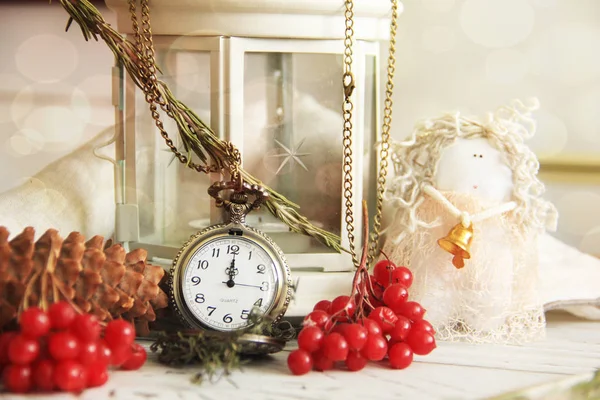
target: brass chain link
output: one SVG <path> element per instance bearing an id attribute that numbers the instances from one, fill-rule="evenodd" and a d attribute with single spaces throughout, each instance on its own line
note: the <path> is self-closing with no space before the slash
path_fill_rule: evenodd
<path id="1" fill-rule="evenodd" d="M 344 67 L 343 82 L 344 91 L 343 114 L 344 121 L 343 126 L 343 165 L 344 177 L 343 185 L 346 210 L 345 215 L 346 228 L 349 241 L 349 249 L 353 263 L 357 268 L 359 264 L 355 249 L 354 240 L 354 221 L 352 196 L 353 198 L 352 157 L 352 117 L 353 105 L 351 96 L 355 86 L 354 78 L 351 69 L 352 65 L 354 26 L 353 0 L 345 0 L 345 30 L 343 63 Z M 398 0 L 391 0 L 392 6 L 392 14 L 390 26 L 390 39 L 387 72 L 386 95 L 384 106 L 384 114 L 382 130 L 381 147 L 379 153 L 379 168 L 377 180 L 377 188 L 376 213 L 368 249 L 367 268 L 376 256 L 380 232 L 383 204 L 383 197 L 385 190 L 388 164 L 390 131 L 392 119 L 392 110 L 393 80 L 395 72 L 395 52 L 398 11 Z"/>
<path id="2" fill-rule="evenodd" d="M 359 264 L 355 248 L 354 237 L 354 231 L 353 200 L 352 163 L 353 165 L 352 138 L 352 119 L 353 105 L 351 97 L 355 86 L 354 77 L 352 71 L 353 39 L 354 33 L 353 22 L 353 0 L 345 0 L 345 30 L 343 64 L 344 70 L 343 76 L 344 100 L 342 108 L 343 116 L 343 186 L 345 202 L 345 218 L 347 234 L 349 241 L 349 249 L 353 263 L 357 268 Z"/>
<path id="3" fill-rule="evenodd" d="M 145 99 L 149 106 L 152 117 L 166 144 L 180 162 L 197 171 L 205 173 L 218 172 L 222 169 L 216 165 L 205 166 L 192 161 L 178 150 L 169 136 L 160 117 L 157 105 L 172 119 L 174 115 L 166 101 L 161 97 L 160 92 L 157 87 L 155 52 L 153 44 L 150 20 L 149 0 L 140 0 L 141 6 L 141 31 L 138 21 L 137 8 L 136 6 L 137 0 L 128 0 L 135 41 L 136 50 L 140 59 L 139 69 L 142 77 L 143 91 L 145 95 Z M 233 180 L 241 178 L 239 172 L 239 167 L 241 163 L 241 155 L 239 151 L 231 142 L 227 142 L 227 154 L 229 159 L 227 160 Z"/>

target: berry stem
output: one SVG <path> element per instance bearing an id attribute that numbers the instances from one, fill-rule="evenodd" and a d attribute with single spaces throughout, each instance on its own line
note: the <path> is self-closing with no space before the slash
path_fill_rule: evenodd
<path id="1" fill-rule="evenodd" d="M 362 320 L 366 317 L 365 312 L 365 306 L 371 310 L 375 308 L 368 299 L 371 294 L 376 300 L 382 301 L 375 294 L 369 273 L 368 259 L 369 227 L 369 221 L 367 204 L 364 199 L 362 203 L 363 223 L 363 245 L 360 263 L 357 267 L 353 278 L 350 299 L 344 308 L 331 315 L 329 320 L 324 327 L 324 332 L 329 332 L 336 324 L 343 317 L 350 319 L 350 316 L 347 311 L 353 301 L 356 301 L 356 310 L 352 319 L 356 321 Z"/>
<path id="2" fill-rule="evenodd" d="M 353 279 L 352 288 L 349 303 L 355 300 L 357 294 L 359 295 L 356 306 L 355 318 L 358 320 L 363 318 L 363 306 L 367 290 L 367 286 L 362 282 L 369 281 L 369 276 L 367 263 L 368 257 L 369 225 L 368 210 L 366 201 L 364 199 L 362 203 L 363 221 L 363 244 L 361 258 L 359 265 L 356 270 Z"/>

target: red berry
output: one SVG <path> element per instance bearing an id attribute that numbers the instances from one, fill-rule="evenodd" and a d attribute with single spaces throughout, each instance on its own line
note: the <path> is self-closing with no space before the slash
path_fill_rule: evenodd
<path id="1" fill-rule="evenodd" d="M 377 307 L 370 313 L 368 318 L 373 320 L 379 324 L 384 334 L 390 332 L 393 328 L 398 318 L 394 312 L 389 308 L 384 306 L 382 307 Z"/>
<path id="2" fill-rule="evenodd" d="M 101 328 L 100 324 L 95 316 L 88 314 L 78 314 L 70 326 L 70 330 L 82 341 L 89 342 L 98 340 L 100 336 Z"/>
<path id="3" fill-rule="evenodd" d="M 21 333 L 26 336 L 33 339 L 46 335 L 50 329 L 50 320 L 47 313 L 38 307 L 31 307 L 22 312 L 19 322 Z"/>
<path id="4" fill-rule="evenodd" d="M 392 272 L 391 277 L 391 284 L 397 283 L 401 284 L 409 289 L 413 282 L 413 275 L 411 271 L 407 268 L 403 266 L 399 266 Z"/>
<path id="5" fill-rule="evenodd" d="M 305 326 L 315 326 L 322 329 L 329 320 L 329 314 L 322 310 L 318 310 L 310 313 L 305 317 L 303 324 Z"/>
<path id="6" fill-rule="evenodd" d="M 342 335 L 338 333 L 331 333 L 324 337 L 322 346 L 324 355 L 329 359 L 333 361 L 344 361 L 348 355 L 349 349 L 348 343 Z"/>
<path id="7" fill-rule="evenodd" d="M 363 319 L 361 322 L 363 326 L 367 329 L 369 335 L 382 335 L 383 333 L 381 327 L 378 322 L 377 322 L 372 319 L 366 318 L 368 319 Z"/>
<path id="8" fill-rule="evenodd" d="M 416 320 L 418 321 L 414 321 L 412 325 L 412 329 L 416 329 L 414 330 L 420 329 L 424 330 L 434 335 L 436 333 L 433 327 L 428 321 L 424 320 Z"/>
<path id="9" fill-rule="evenodd" d="M 422 319 L 426 311 L 420 304 L 414 301 L 408 301 L 401 304 L 394 309 L 394 312 L 399 315 L 402 315 L 406 317 L 410 320 L 414 322 Z"/>
<path id="10" fill-rule="evenodd" d="M 408 290 L 403 285 L 399 284 L 392 284 L 386 288 L 383 294 L 383 301 L 389 308 L 393 309 L 399 306 L 403 303 L 407 301 L 408 297 Z"/>
<path id="11" fill-rule="evenodd" d="M 361 354 L 367 359 L 373 361 L 379 361 L 383 359 L 387 353 L 387 341 L 383 336 L 369 335 L 369 336 L 365 345 L 361 351 Z"/>
<path id="12" fill-rule="evenodd" d="M 13 338 L 17 336 L 17 332 L 6 332 L 0 335 L 0 367 L 9 364 L 8 352 L 9 344 Z"/>
<path id="13" fill-rule="evenodd" d="M 403 369 L 408 367 L 412 363 L 413 359 L 413 352 L 409 346 L 405 343 L 397 343 L 392 346 L 389 350 L 388 355 L 390 366 L 395 369 Z"/>
<path id="14" fill-rule="evenodd" d="M 49 336 L 44 336 L 44 337 L 37 339 L 39 344 L 40 350 L 39 354 L 37 359 L 40 360 L 47 359 L 51 358 L 48 348 L 48 340 Z"/>
<path id="15" fill-rule="evenodd" d="M 327 300 L 321 300 L 314 306 L 313 311 L 320 310 L 324 311 L 327 313 L 331 312 L 330 311 L 331 301 Z"/>
<path id="16" fill-rule="evenodd" d="M 351 323 L 343 322 L 339 322 L 331 329 L 330 333 L 331 333 L 335 332 L 340 334 L 343 336 L 345 331 L 350 324 Z"/>
<path id="17" fill-rule="evenodd" d="M 63 391 L 74 392 L 80 392 L 86 387 L 87 381 L 87 376 L 84 367 L 79 363 L 73 360 L 65 360 L 60 362 L 55 366 L 53 378 L 56 386 Z"/>
<path id="18" fill-rule="evenodd" d="M 436 344 L 434 336 L 430 333 L 424 330 L 414 330 L 412 328 L 406 340 L 406 344 L 408 344 L 414 353 L 420 355 L 427 355 L 436 348 Z"/>
<path id="19" fill-rule="evenodd" d="M 112 352 L 105 341 L 103 340 L 99 340 L 97 346 L 97 363 L 100 363 L 105 365 L 106 366 L 111 365 L 112 357 Z"/>
<path id="20" fill-rule="evenodd" d="M 358 371 L 363 369 L 366 365 L 368 361 L 365 357 L 363 357 L 359 351 L 351 351 L 348 355 L 347 359 L 345 361 L 347 368 L 351 371 Z"/>
<path id="21" fill-rule="evenodd" d="M 8 359 L 13 364 L 22 365 L 26 365 L 30 364 L 39 356 L 40 350 L 39 342 L 37 340 L 21 335 L 17 335 L 10 341 L 8 349 Z"/>
<path id="22" fill-rule="evenodd" d="M 393 328 L 389 333 L 391 338 L 396 341 L 405 341 L 411 329 L 411 323 L 409 319 L 401 315 L 400 315 Z"/>
<path id="23" fill-rule="evenodd" d="M 381 289 L 382 292 L 384 289 L 383 285 L 380 284 L 374 275 L 369 275 L 369 279 L 371 286 L 372 289 Z"/>
<path id="24" fill-rule="evenodd" d="M 76 317 L 77 313 L 73 307 L 69 303 L 65 301 L 61 301 L 51 305 L 48 311 L 49 316 L 51 325 L 52 328 L 58 330 L 66 329 L 72 324 Z"/>
<path id="25" fill-rule="evenodd" d="M 88 366 L 87 367 L 87 382 L 86 387 L 98 387 L 103 385 L 107 382 L 108 378 L 107 365 L 100 362 L 95 362 Z"/>
<path id="26" fill-rule="evenodd" d="M 32 370 L 32 379 L 34 385 L 38 390 L 48 392 L 53 390 L 55 385 L 54 384 L 53 374 L 54 372 L 54 364 L 51 360 L 46 359 L 38 361 L 33 367 Z"/>
<path id="27" fill-rule="evenodd" d="M 384 306 L 383 298 L 384 288 L 379 284 L 377 284 L 377 285 L 373 287 L 373 293 L 369 293 L 368 295 L 368 299 L 371 305 L 375 308 L 377 307 Z"/>
<path id="28" fill-rule="evenodd" d="M 349 324 L 345 330 L 344 329 L 343 335 L 347 342 L 350 350 L 361 350 L 364 346 L 368 338 L 369 332 L 365 327 L 357 323 Z"/>
<path id="29" fill-rule="evenodd" d="M 3 383 L 6 390 L 10 392 L 17 393 L 25 393 L 31 390 L 32 384 L 32 375 L 30 366 L 18 365 L 7 365 L 3 371 Z"/>
<path id="30" fill-rule="evenodd" d="M 294 375 L 302 375 L 308 373 L 312 369 L 313 365 L 313 361 L 311 355 L 307 352 L 301 349 L 290 352 L 287 361 L 288 367 Z"/>
<path id="31" fill-rule="evenodd" d="M 333 315 L 339 312 L 341 317 L 348 317 L 348 318 L 353 316 L 356 309 L 356 305 L 354 301 L 355 300 L 351 300 L 350 296 L 343 295 L 339 296 L 332 301 L 330 309 L 330 314 Z M 340 320 L 347 320 L 344 318 L 340 318 Z"/>
<path id="32" fill-rule="evenodd" d="M 386 288 L 390 282 L 392 272 L 397 268 L 391 261 L 386 260 L 382 260 L 375 264 L 373 271 L 373 274 L 378 282 Z"/>
<path id="33" fill-rule="evenodd" d="M 145 363 L 147 358 L 147 354 L 145 350 L 142 346 L 137 343 L 133 343 L 131 346 L 131 350 L 129 358 L 121 365 L 120 369 L 131 371 L 140 369 Z"/>
<path id="34" fill-rule="evenodd" d="M 324 336 L 323 331 L 315 326 L 305 326 L 300 332 L 297 339 L 299 348 L 300 348 L 310 353 L 314 352 L 320 349 Z"/>
<path id="35" fill-rule="evenodd" d="M 68 331 L 63 331 L 52 334 L 49 338 L 48 343 L 48 350 L 52 358 L 58 361 L 75 359 L 79 355 L 80 349 L 80 344 L 77 337 Z"/>
<path id="36" fill-rule="evenodd" d="M 323 371 L 330 370 L 334 367 L 334 362 L 325 356 L 322 350 L 319 351 L 312 354 L 313 361 L 313 365 L 314 369 L 318 371 Z"/>
<path id="37" fill-rule="evenodd" d="M 98 342 L 88 342 L 80 345 L 80 349 L 79 354 L 77 358 L 82 365 L 87 366 L 97 361 L 98 357 Z"/>
<path id="38" fill-rule="evenodd" d="M 396 340 L 390 337 L 387 340 L 388 351 L 393 345 L 394 345 L 398 343 L 402 343 L 402 341 Z"/>
<path id="39" fill-rule="evenodd" d="M 112 348 L 127 345 L 131 345 L 135 339 L 135 330 L 132 324 L 122 319 L 117 319 L 109 322 L 105 330 L 104 334 L 104 338 L 108 344 Z"/>
<path id="40" fill-rule="evenodd" d="M 111 353 L 111 360 L 110 365 L 117 367 L 119 367 L 125 363 L 131 355 L 131 345 L 126 345 L 122 346 L 115 347 L 110 349 Z"/>

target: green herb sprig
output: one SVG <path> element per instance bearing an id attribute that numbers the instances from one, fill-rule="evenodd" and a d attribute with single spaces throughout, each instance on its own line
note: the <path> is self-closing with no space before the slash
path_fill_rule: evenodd
<path id="1" fill-rule="evenodd" d="M 159 352 L 158 357 L 159 362 L 171 366 L 197 365 L 201 369 L 194 377 L 195 382 L 201 383 L 206 375 L 211 380 L 222 374 L 227 375 L 242 365 L 242 358 L 238 341 L 240 334 L 227 335 L 206 331 L 196 331 L 194 332 L 179 332 L 172 334 L 161 333 L 151 347 L 152 352 Z"/>
<path id="2" fill-rule="evenodd" d="M 275 324 L 270 319 L 263 317 L 254 309 L 249 316 L 250 328 L 232 333 L 226 333 L 203 330 L 190 330 L 173 333 L 161 332 L 151 346 L 152 352 L 158 352 L 158 361 L 169 366 L 181 366 L 192 365 L 197 366 L 201 369 L 195 375 L 192 381 L 201 384 L 207 376 L 210 381 L 221 376 L 230 374 L 233 370 L 238 369 L 255 357 L 244 354 L 243 349 L 243 336 L 247 334 L 266 335 L 284 341 L 294 339 L 296 331 L 290 323 L 285 321 Z"/>

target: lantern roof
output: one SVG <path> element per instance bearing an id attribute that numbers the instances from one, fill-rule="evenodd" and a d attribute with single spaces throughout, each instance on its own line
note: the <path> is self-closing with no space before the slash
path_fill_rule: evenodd
<path id="1" fill-rule="evenodd" d="M 340 39 L 344 37 L 344 18 L 345 4 L 343 0 L 151 0 L 150 5 L 152 30 L 155 35 L 216 36 L 230 36 L 270 38 Z M 354 0 L 355 26 L 355 38 L 369 40 L 389 40 L 389 21 L 391 14 L 391 0 Z M 117 29 L 123 33 L 131 33 L 131 23 L 127 0 L 106 0 L 107 6 L 117 14 Z M 403 11 L 400 3 L 398 12 Z"/>

